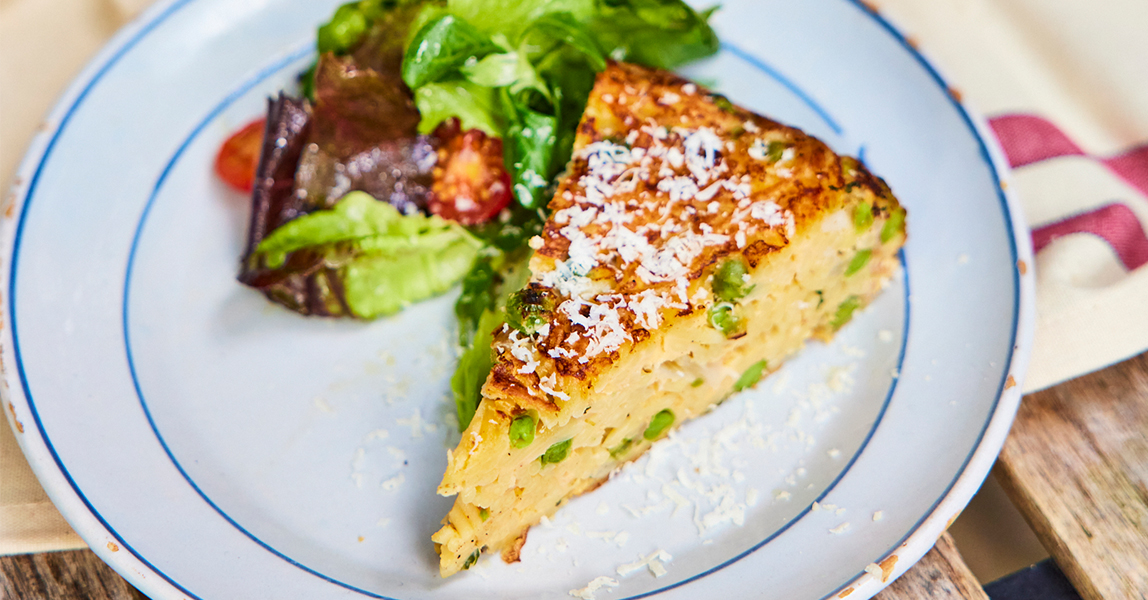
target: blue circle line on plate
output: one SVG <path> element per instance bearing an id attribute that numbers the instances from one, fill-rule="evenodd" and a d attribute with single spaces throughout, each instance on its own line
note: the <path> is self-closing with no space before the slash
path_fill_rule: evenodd
<path id="1" fill-rule="evenodd" d="M 87 84 L 67 111 L 47 145 L 28 187 L 16 231 L 9 285 L 10 313 L 17 370 L 21 379 L 21 385 L 35 423 L 49 451 L 65 478 L 87 508 L 116 539 L 139 560 L 180 590 L 194 597 L 191 593 L 156 568 L 124 542 L 96 510 L 80 490 L 52 446 L 35 406 L 29 385 L 25 374 L 19 349 L 16 313 L 16 283 L 20 243 L 28 207 L 31 203 L 41 173 L 56 143 L 73 114 L 93 87 L 115 63 L 144 37 L 179 8 L 188 4 L 191 0 L 176 0 L 139 29 L 99 70 Z M 943 88 L 947 88 L 943 80 L 928 62 L 907 43 L 899 32 L 881 18 L 865 8 L 856 0 L 850 0 L 879 23 L 904 46 L 906 50 L 913 54 Z M 979 142 L 983 156 L 995 181 L 999 184 L 999 178 L 987 149 L 963 106 L 954 100 L 955 105 Z M 1018 290 L 1013 316 L 1014 340 L 1018 321 L 1019 303 L 1019 274 L 1014 272 L 1014 288 Z M 1018 254 L 1011 226 L 1008 231 L 1013 259 Z M 1011 225 L 1003 192 L 998 192 L 1006 221 Z M 1010 347 L 1005 373 L 1001 377 L 1000 391 L 1002 391 L 1013 351 Z M 983 429 L 978 439 L 978 445 L 984 434 Z M 971 452 L 965 463 L 966 467 L 972 456 Z M 959 473 L 949 488 L 956 483 Z M 924 521 L 928 513 L 917 525 Z"/>
<path id="2" fill-rule="evenodd" d="M 776 81 L 796 96 L 812 110 L 838 135 L 843 134 L 843 129 L 831 115 L 807 92 L 778 70 L 761 59 L 731 43 L 723 41 L 720 45 L 722 49 L 739 58 Z"/>
<path id="3" fill-rule="evenodd" d="M 189 146 L 210 122 L 258 81 L 249 81 L 223 99 L 191 132 L 170 159 L 161 173 L 137 224 L 126 269 L 122 313 L 126 355 L 133 384 L 148 423 L 165 453 L 181 475 L 198 495 L 229 524 L 269 552 L 296 567 L 333 584 L 375 598 L 392 599 L 339 580 L 301 563 L 273 547 L 245 528 L 212 500 L 189 475 L 169 447 L 153 418 L 136 373 L 130 335 L 129 304 L 134 262 L 141 236 L 151 210 L 168 176 Z M 789 529 L 811 511 L 810 505 L 767 537 L 736 556 L 704 571 L 672 584 L 621 600 L 634 600 L 675 588 L 709 575 L 749 555 Z M 895 391 L 898 379 L 893 379 L 878 415 L 860 446 L 841 471 L 816 499 L 819 503 L 830 493 L 849 471 L 871 439 L 886 412 Z M 905 303 L 902 341 L 896 367 L 899 372 L 903 364 L 908 337 L 910 311 L 908 271 L 903 252 L 898 254 L 903 266 L 902 270 L 905 290 Z M 286 67 L 293 61 L 289 59 L 261 72 L 262 79 L 276 71 Z M 821 112 L 804 93 L 794 93 L 817 112 Z M 766 67 L 762 70 L 767 76 L 775 77 L 776 69 Z M 759 59 L 747 61 L 753 67 L 766 65 Z M 789 91 L 797 89 L 794 84 L 782 82 Z"/>
<path id="4" fill-rule="evenodd" d="M 96 85 L 119 60 L 138 43 L 175 12 L 189 4 L 192 0 L 173 0 L 166 8 L 155 8 L 158 12 L 152 20 L 142 23 L 137 31 L 128 38 L 96 72 L 80 91 L 76 98 L 66 111 L 48 141 L 28 185 L 14 235 L 8 291 L 11 331 L 16 366 L 23 392 L 36 427 L 56 465 L 67 482 L 87 509 L 122 548 L 178 590 L 198 600 L 196 596 L 157 568 L 123 539 L 95 508 L 76 483 L 51 442 L 38 413 L 25 371 L 19 345 L 16 284 L 18 273 L 22 236 L 27 214 L 43 171 L 57 142 L 76 111 Z"/>
<path id="5" fill-rule="evenodd" d="M 991 174 L 1006 225 L 1012 265 L 1016 265 L 1019 259 L 1012 221 L 998 171 L 984 140 L 964 105 L 952 95 L 951 88 L 929 60 L 924 57 L 905 37 L 901 32 L 862 0 L 847 0 L 866 15 L 870 17 L 901 45 L 928 73 L 960 115 L 976 140 L 981 155 Z M 1005 358 L 996 396 L 989 412 L 990 417 L 978 435 L 972 449 L 966 457 L 957 473 L 943 493 L 911 528 L 907 534 L 881 554 L 880 559 L 891 555 L 913 535 L 950 493 L 964 473 L 980 445 L 993 419 L 1005 390 L 1015 350 L 1018 331 L 1021 292 L 1019 268 L 1013 267 L 1014 300 L 1011 327 L 1012 334 Z M 826 600 L 839 594 L 844 588 L 864 575 L 867 571 L 859 571 L 851 578 L 820 600 Z"/>
<path id="6" fill-rule="evenodd" d="M 300 60 L 314 53 L 313 41 L 305 45 L 260 71 L 257 75 L 244 82 L 225 97 L 196 125 L 169 160 L 158 179 L 137 224 L 125 270 L 122 318 L 126 357 L 132 382 L 144 414 L 152 431 L 170 461 L 183 478 L 202 499 L 206 503 L 229 524 L 260 546 L 275 556 L 308 573 L 331 583 L 368 596 L 384 600 L 395 600 L 389 597 L 377 594 L 338 580 L 298 562 L 265 542 L 242 526 L 214 502 L 189 475 L 171 450 L 158 428 L 149 409 L 137 375 L 131 346 L 129 311 L 132 278 L 139 242 L 148 216 L 168 176 L 182 157 L 185 151 L 207 126 L 227 108 L 256 85 Z"/>

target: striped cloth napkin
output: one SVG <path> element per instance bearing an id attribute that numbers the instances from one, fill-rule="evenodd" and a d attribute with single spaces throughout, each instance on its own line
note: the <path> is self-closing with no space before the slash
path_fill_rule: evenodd
<path id="1" fill-rule="evenodd" d="M 986 116 L 1013 168 L 1015 191 L 1033 233 L 1036 264 L 1038 313 L 1034 349 L 1024 388 L 1034 391 L 1128 358 L 1148 349 L 1148 318 L 1139 307 L 1148 296 L 1148 269 L 1139 269 L 1148 259 L 1148 84 L 1148 40 L 1141 31 L 1148 20 L 1148 3 L 1126 0 L 1097 3 L 1048 0 L 880 0 L 868 5 L 898 25 L 936 63 L 971 106 Z"/>
<path id="2" fill-rule="evenodd" d="M 865 4 L 897 24 L 937 65 L 968 103 L 986 115 L 1014 169 L 1015 190 L 1034 233 L 1039 319 L 1027 390 L 1038 389 L 1103 367 L 1148 349 L 1148 319 L 1139 305 L 1148 295 L 1148 237 L 1148 84 L 1148 37 L 1142 34 L 1148 19 L 1148 2 L 1130 0 L 1090 3 L 1056 0 L 883 0 Z M 118 28 L 142 10 L 149 0 L 3 0 L 0 4 L 0 112 L 0 178 L 10 182 L 22 153 L 45 112 L 80 68 Z M 54 509 L 29 469 L 7 427 L 0 427 L 0 554 L 84 547 L 82 542 Z"/>

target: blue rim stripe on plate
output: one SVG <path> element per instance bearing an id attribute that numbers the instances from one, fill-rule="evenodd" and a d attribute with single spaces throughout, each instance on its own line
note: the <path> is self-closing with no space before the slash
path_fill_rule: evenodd
<path id="1" fill-rule="evenodd" d="M 26 217 L 43 170 L 58 140 L 77 109 L 95 86 L 119 60 L 164 21 L 180 9 L 189 4 L 193 0 L 174 0 L 152 20 L 143 24 L 137 32 L 130 38 L 104 63 L 83 88 L 65 113 L 48 142 L 26 190 L 15 232 L 10 270 L 8 296 L 12 338 L 16 365 L 25 398 L 38 431 L 59 470 L 86 508 L 119 544 L 125 550 L 175 588 L 197 600 L 200 599 L 153 565 L 120 536 L 94 507 L 81 491 L 62 461 L 52 444 L 37 411 L 26 375 L 20 350 L 18 332 L 16 283 L 19 265 L 19 254 Z"/>
<path id="2" fill-rule="evenodd" d="M 964 105 L 950 94 L 950 87 L 931 62 L 909 43 L 903 34 L 876 11 L 871 9 L 863 0 L 847 0 L 877 23 L 905 49 L 922 66 L 938 85 L 969 128 L 978 145 L 982 157 L 989 168 L 1005 222 L 1013 268 L 1014 302 L 1011 327 L 1012 333 L 1003 368 L 997 393 L 990 410 L 989 417 L 957 474 L 946 488 L 944 492 L 914 525 L 907 534 L 883 553 L 881 557 L 889 556 L 915 534 L 923 524 L 949 495 L 965 472 L 980 446 L 998 408 L 1003 395 L 1017 344 L 1021 295 L 1020 271 L 1015 266 L 1019 259 L 1013 223 L 999 173 L 985 142 Z M 865 575 L 867 571 L 860 571 L 831 593 L 823 596 L 821 600 L 826 600 L 835 596 L 852 583 Z"/>
<path id="3" fill-rule="evenodd" d="M 202 499 L 209 506 L 230 525 L 269 552 L 293 566 L 321 579 L 367 596 L 384 600 L 396 600 L 335 579 L 295 560 L 281 552 L 250 532 L 217 505 L 195 482 L 177 459 L 160 433 L 149 409 L 137 375 L 133 356 L 130 333 L 129 309 L 132 278 L 137 251 L 143 228 L 154 204 L 169 175 L 188 148 L 213 120 L 254 86 L 313 53 L 313 42 L 309 41 L 302 47 L 293 51 L 286 57 L 265 68 L 231 92 L 200 121 L 183 141 L 164 167 L 142 212 L 135 231 L 125 271 L 122 310 L 122 323 L 125 352 L 131 378 L 142 410 L 152 431 L 167 457 L 183 478 Z"/>
<path id="4" fill-rule="evenodd" d="M 53 447 L 36 410 L 29 384 L 25 375 L 18 340 L 16 313 L 16 282 L 19 263 L 19 253 L 25 219 L 35 191 L 41 173 L 56 143 L 73 115 L 88 94 L 110 69 L 130 50 L 143 38 L 179 9 L 189 4 L 191 0 L 175 0 L 152 20 L 146 23 L 117 51 L 111 56 L 86 85 L 73 103 L 68 109 L 49 141 L 37 166 L 28 188 L 24 195 L 24 199 L 14 241 L 9 286 L 9 311 L 12 324 L 13 348 L 22 388 L 38 430 L 57 466 L 65 478 L 89 511 L 110 534 L 127 550 L 142 563 L 157 573 L 166 581 L 178 589 L 193 597 L 197 597 L 181 586 L 145 559 L 120 537 L 94 508 L 90 502 L 83 494 L 67 470 Z M 1016 239 L 1013 234 L 1013 223 L 1008 212 L 1007 200 L 999 185 L 1000 179 L 996 167 L 980 134 L 968 113 L 961 104 L 954 99 L 950 99 L 972 132 L 978 143 L 983 157 L 998 188 L 998 198 L 1001 203 L 1005 220 L 1008 225 L 1006 229 L 1009 237 L 1011 255 L 1015 262 L 1017 255 Z M 869 10 L 858 0 L 848 0 L 872 18 L 879 24 L 902 45 L 904 49 L 911 53 L 941 87 L 947 91 L 948 86 L 928 61 L 921 56 L 919 52 L 907 43 L 905 37 L 879 15 Z M 964 472 L 980 444 L 991 421 L 991 417 L 978 437 L 973 450 L 968 456 L 963 464 L 962 468 L 943 494 L 924 516 L 898 544 L 890 548 L 889 552 L 893 551 L 902 543 L 914 534 L 919 527 L 924 522 L 951 491 Z M 1014 280 L 1015 300 L 1013 314 L 1013 338 L 1015 341 L 1019 320 L 1020 298 L 1020 281 L 1019 274 L 1014 270 Z M 1013 347 L 1010 345 L 1005 362 L 997 397 L 993 404 L 992 415 L 996 412 L 1013 357 Z M 721 568 L 720 566 L 687 580 L 657 591 L 644 594 L 632 598 L 640 598 L 682 585 Z M 772 77 L 779 79 L 780 75 L 766 68 L 764 72 Z M 836 131 L 840 130 L 830 118 L 826 120 Z M 792 89 L 787 80 L 781 80 L 782 84 Z M 810 106 L 820 114 L 822 113 L 816 105 Z M 260 75 L 264 77 L 271 75 L 264 70 Z M 374 594 L 363 592 L 369 596 L 384 598 Z M 882 408 L 882 416 L 888 404 L 887 398 L 886 406 Z M 325 579 L 335 582 L 320 574 L 316 574 Z M 727 50 L 734 47 L 725 44 Z M 164 173 L 164 176 L 170 168 L 170 163 Z M 729 561 L 721 566 L 725 566 L 734 561 Z M 864 572 L 858 572 L 857 577 L 861 576 Z M 157 183 L 157 190 L 162 180 L 161 175 L 161 181 Z M 906 324 L 908 317 L 908 311 L 906 311 Z M 904 355 L 904 344 L 901 359 Z M 248 82 L 253 85 L 258 82 Z M 177 155 L 182 152 L 182 146 Z M 901 260 L 904 264 L 904 254 Z M 845 583 L 838 590 L 843 589 Z M 751 64 L 759 61 L 753 60 Z M 905 333 L 907 337 L 907 324 Z M 302 566 L 287 559 L 294 564 Z M 298 61 L 298 56 L 293 59 Z M 191 140 L 185 141 L 185 145 Z M 221 110 L 222 106 L 216 109 Z"/>

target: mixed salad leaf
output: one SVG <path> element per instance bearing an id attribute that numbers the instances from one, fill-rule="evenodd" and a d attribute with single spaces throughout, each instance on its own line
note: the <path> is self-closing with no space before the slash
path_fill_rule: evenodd
<path id="1" fill-rule="evenodd" d="M 335 272 L 336 277 L 328 282 L 342 291 L 335 295 L 345 306 L 350 315 L 361 318 L 371 318 L 396 313 L 404 306 L 446 291 L 470 269 L 482 243 L 460 225 L 433 215 L 403 215 L 393 206 L 379 201 L 364 192 L 356 191 L 344 196 L 332 209 L 315 212 L 288 222 L 271 233 L 255 249 L 252 258 L 272 269 L 322 269 Z M 299 253 L 306 259 L 287 263 Z"/>
<path id="2" fill-rule="evenodd" d="M 252 223 L 240 281 L 264 291 L 270 298 L 302 313 L 370 318 L 388 314 L 463 282 L 456 308 L 463 354 L 452 382 L 462 428 L 467 425 L 478 404 L 481 387 L 491 367 L 491 337 L 507 319 L 507 301 L 528 281 L 529 239 L 540 232 L 556 178 L 570 160 L 575 134 L 596 76 L 610 60 L 631 61 L 668 69 L 716 53 L 719 41 L 707 22 L 714 9 L 698 12 L 681 0 L 359 0 L 342 5 L 317 32 L 318 61 L 300 76 L 302 99 L 282 97 L 271 102 L 253 194 Z"/>
<path id="3" fill-rule="evenodd" d="M 477 127 L 504 139 L 505 162 L 512 176 L 515 198 L 523 207 L 538 208 L 547 204 L 551 181 L 568 163 L 575 131 L 597 72 L 605 68 L 607 57 L 669 68 L 715 53 L 719 42 L 707 22 L 709 13 L 698 13 L 680 0 L 547 0 L 527 1 L 449 0 L 444 4 L 427 4 L 413 23 L 421 25 L 407 44 L 402 67 L 403 81 L 413 90 L 422 120 L 419 130 L 430 131 L 448 116 L 461 115 L 464 127 Z"/>

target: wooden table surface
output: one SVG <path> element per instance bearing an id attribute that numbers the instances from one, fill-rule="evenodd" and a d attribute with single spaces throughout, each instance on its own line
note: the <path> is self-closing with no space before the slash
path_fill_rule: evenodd
<path id="1" fill-rule="evenodd" d="M 1148 353 L 1105 369 L 1025 397 L 998 463 L 999 481 L 1084 600 L 1148 599 Z M 87 550 L 0 557 L 0 598 L 28 600 L 132 600 L 146 598 Z M 945 599 L 987 600 L 987 596 L 965 564 L 947 533 L 921 561 L 876 597 L 880 600 Z"/>

